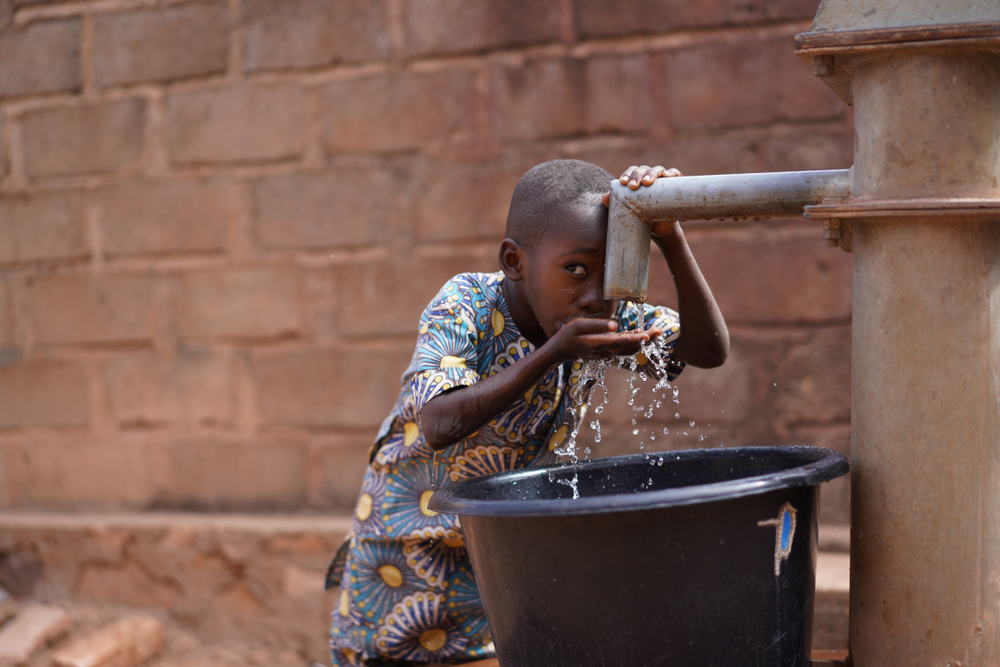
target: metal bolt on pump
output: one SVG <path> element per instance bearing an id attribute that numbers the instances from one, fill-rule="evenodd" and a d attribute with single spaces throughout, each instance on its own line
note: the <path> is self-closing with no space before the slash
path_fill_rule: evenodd
<path id="1" fill-rule="evenodd" d="M 796 52 L 846 103 L 855 106 L 855 158 L 852 170 L 672 178 L 634 192 L 613 183 L 604 296 L 646 300 L 650 221 L 801 214 L 823 222 L 823 238 L 853 253 L 852 384 L 852 511 L 850 637 L 851 661 L 855 667 L 992 667 L 1000 664 L 1000 0 L 822 0 L 810 31 L 796 37 Z"/>

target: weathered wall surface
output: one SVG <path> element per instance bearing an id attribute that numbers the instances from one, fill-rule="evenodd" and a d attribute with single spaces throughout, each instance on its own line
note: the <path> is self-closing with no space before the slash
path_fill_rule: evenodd
<path id="1" fill-rule="evenodd" d="M 690 174 L 848 167 L 853 153 L 850 111 L 792 53 L 792 35 L 808 27 L 817 0 L 666 0 L 655 3 L 591 0 L 541 2 L 429 0 L 0 0 L 0 508 L 350 508 L 375 429 L 392 403 L 414 340 L 417 315 L 447 277 L 463 270 L 493 270 L 511 189 L 523 171 L 543 159 L 574 157 L 594 161 L 616 174 L 632 163 L 662 163 Z M 825 246 L 812 222 L 689 222 L 688 236 L 731 326 L 731 360 L 717 372 L 686 371 L 677 408 L 660 411 L 657 441 L 633 435 L 620 377 L 597 453 L 697 446 L 821 443 L 845 450 L 849 441 L 850 257 Z M 846 519 L 845 484 L 826 493 L 827 518 Z M 666 269 L 657 266 L 653 298 L 672 302 Z"/>

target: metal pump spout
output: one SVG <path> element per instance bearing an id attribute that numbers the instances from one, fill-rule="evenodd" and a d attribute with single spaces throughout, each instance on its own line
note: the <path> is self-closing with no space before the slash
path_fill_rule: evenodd
<path id="1" fill-rule="evenodd" d="M 646 302 L 647 294 L 651 225 L 654 221 L 730 218 L 790 216 L 802 215 L 806 206 L 843 200 L 850 194 L 850 170 L 784 172 L 663 178 L 648 187 L 633 191 L 613 180 L 610 206 L 604 292 L 605 298 Z"/>

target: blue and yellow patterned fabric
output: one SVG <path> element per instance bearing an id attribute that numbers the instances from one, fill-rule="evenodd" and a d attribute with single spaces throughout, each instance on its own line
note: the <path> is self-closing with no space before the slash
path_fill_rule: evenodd
<path id="1" fill-rule="evenodd" d="M 433 662 L 465 662 L 489 658 L 495 654 L 457 517 L 431 511 L 427 504 L 434 491 L 460 480 L 506 470 L 555 462 L 555 452 L 571 429 L 569 402 L 582 400 L 581 361 L 556 366 L 502 414 L 470 436 L 435 455 L 422 436 L 417 418 L 424 404 L 441 393 L 460 386 L 469 386 L 506 368 L 534 351 L 534 346 L 519 334 L 501 292 L 502 274 L 459 274 L 446 284 L 422 314 L 415 353 L 403 377 L 399 398 L 376 438 L 355 511 L 353 529 L 329 567 L 327 587 L 341 586 L 331 630 L 332 665 L 373 667 L 410 665 Z M 671 349 L 679 334 L 678 314 L 668 308 L 644 306 L 643 328 L 661 327 Z M 636 329 L 635 309 L 619 304 L 614 314 L 621 328 Z"/>

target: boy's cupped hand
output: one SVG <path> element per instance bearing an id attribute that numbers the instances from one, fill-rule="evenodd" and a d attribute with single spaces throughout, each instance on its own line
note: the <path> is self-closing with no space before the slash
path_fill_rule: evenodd
<path id="1" fill-rule="evenodd" d="M 575 359 L 598 358 L 605 358 L 622 355 L 631 355 L 641 351 L 641 342 L 652 341 L 663 333 L 658 328 L 618 332 L 618 323 L 609 319 L 587 318 L 577 318 L 560 327 L 547 344 L 552 346 L 552 351 L 562 361 Z"/>
<path id="2" fill-rule="evenodd" d="M 632 190 L 636 190 L 642 185 L 648 186 L 653 184 L 658 178 L 665 177 L 676 177 L 684 175 L 675 168 L 668 169 L 660 165 L 653 167 L 645 165 L 639 166 L 633 165 L 627 169 L 619 178 L 619 182 Z M 610 205 L 610 192 L 604 194 L 602 200 L 606 207 Z"/>

